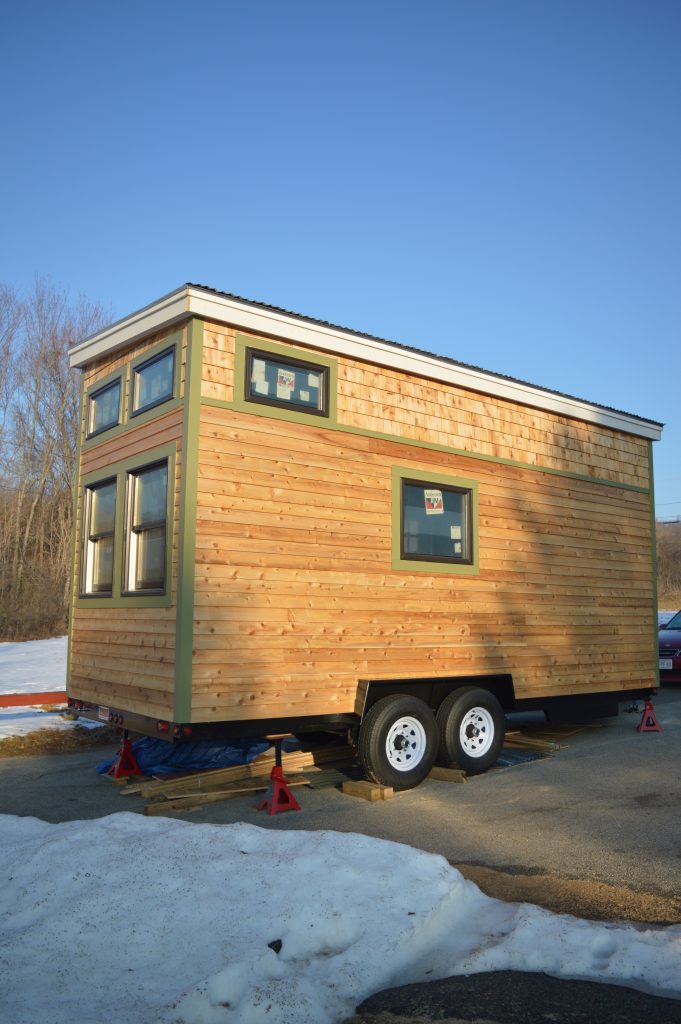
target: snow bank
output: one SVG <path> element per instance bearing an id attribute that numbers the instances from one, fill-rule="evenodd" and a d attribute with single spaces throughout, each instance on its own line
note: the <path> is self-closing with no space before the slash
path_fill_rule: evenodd
<path id="1" fill-rule="evenodd" d="M 681 998 L 681 926 L 658 929 L 596 924 L 486 897 L 440 857 L 397 844 L 358 835 L 327 832 L 277 832 L 248 825 L 213 826 L 123 813 L 92 821 L 53 825 L 31 818 L 1 818 L 0 883 L 0 1001 L 11 1024 L 89 1024 L 122 1012 L 127 1024 L 227 1024 L 329 1024 L 343 1020 L 369 994 L 396 984 L 504 968 L 619 983 Z"/>

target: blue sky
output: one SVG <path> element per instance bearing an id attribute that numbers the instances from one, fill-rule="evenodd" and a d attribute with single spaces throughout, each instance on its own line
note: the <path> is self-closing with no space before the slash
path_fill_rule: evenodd
<path id="1" fill-rule="evenodd" d="M 191 280 L 423 348 L 667 423 L 662 442 L 655 446 L 657 514 L 681 516 L 681 121 L 681 4 L 674 0 L 494 0 L 221 2 L 25 0 L 4 11 L 0 47 L 5 151 L 0 166 L 0 281 L 28 289 L 36 273 L 103 303 L 115 319 Z"/>

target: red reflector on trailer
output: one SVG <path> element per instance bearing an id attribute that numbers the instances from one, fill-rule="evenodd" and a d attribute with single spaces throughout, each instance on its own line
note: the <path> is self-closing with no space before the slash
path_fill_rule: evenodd
<path id="1" fill-rule="evenodd" d="M 163 721 L 157 721 L 157 728 L 159 732 L 168 732 L 170 729 L 170 723 Z"/>
<path id="2" fill-rule="evenodd" d="M 187 736 L 191 735 L 192 730 L 190 726 L 186 726 L 182 727 L 182 731 L 183 735 Z"/>

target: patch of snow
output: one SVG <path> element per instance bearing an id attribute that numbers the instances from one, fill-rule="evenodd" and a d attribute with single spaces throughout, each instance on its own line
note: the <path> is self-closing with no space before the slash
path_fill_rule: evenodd
<path id="1" fill-rule="evenodd" d="M 88 728 L 101 728 L 102 723 L 95 722 L 85 718 L 71 719 L 65 718 L 61 710 L 48 710 L 40 706 L 25 705 L 8 708 L 0 708 L 0 743 L 4 738 L 26 735 L 45 729 L 53 729 L 68 730 L 76 726 Z"/>
<path id="2" fill-rule="evenodd" d="M 25 693 L 64 690 L 66 685 L 67 636 L 43 640 L 20 642 L 0 642 L 0 693 Z"/>
<path id="3" fill-rule="evenodd" d="M 390 842 L 353 834 L 269 830 L 245 824 L 215 826 L 122 813 L 95 820 L 52 825 L 34 818 L 2 817 L 0 848 L 0 999 L 5 1019 L 16 1024 L 84 1024 L 111 1019 L 122 1005 L 127 1024 L 335 1024 L 352 1014 L 357 1004 L 374 992 L 394 985 L 498 969 L 545 972 L 558 977 L 614 982 L 681 999 L 681 926 L 651 927 L 590 922 L 548 912 L 527 904 L 507 904 L 486 896 L 441 857 Z"/>
<path id="4" fill-rule="evenodd" d="M 30 693 L 66 690 L 67 636 L 65 636 L 44 640 L 0 643 L 0 694 L 15 693 Z M 26 735 L 41 729 L 71 729 L 75 724 L 89 728 L 100 728 L 99 724 L 85 719 L 74 721 L 63 718 L 59 712 L 46 710 L 31 705 L 29 700 L 26 705 L 4 708 L 0 707 L 0 741 L 10 736 Z"/>

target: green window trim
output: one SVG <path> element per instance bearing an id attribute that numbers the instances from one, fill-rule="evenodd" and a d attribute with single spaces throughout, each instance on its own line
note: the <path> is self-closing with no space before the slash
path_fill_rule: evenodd
<path id="1" fill-rule="evenodd" d="M 120 370 L 99 381 L 88 389 L 85 407 L 85 439 L 90 440 L 110 431 L 117 427 L 121 424 L 125 390 L 124 373 Z M 94 404 L 97 398 L 107 391 L 113 388 L 117 383 L 119 390 L 116 420 L 95 429 L 91 429 L 91 422 L 94 410 Z"/>
<path id="2" fill-rule="evenodd" d="M 178 408 L 181 404 L 180 392 L 183 333 L 181 329 L 170 334 L 143 353 L 131 359 L 109 375 L 90 386 L 83 394 L 82 446 L 80 451 L 86 451 L 95 446 L 109 440 Z M 132 410 L 134 372 L 139 365 L 151 361 L 170 348 L 174 348 L 173 396 L 134 412 Z M 92 396 L 112 383 L 117 377 L 121 378 L 120 412 L 118 424 L 88 435 L 89 404 Z"/>
<path id="3" fill-rule="evenodd" d="M 117 482 L 115 517 L 112 594 L 108 596 L 80 592 L 76 600 L 76 608 L 115 608 L 170 607 L 173 601 L 172 588 L 172 553 L 175 511 L 175 472 L 177 448 L 175 443 L 170 443 L 107 466 L 98 471 L 83 476 L 80 481 L 81 525 L 76 550 L 78 579 L 82 581 L 85 532 L 87 525 L 85 517 L 88 488 L 115 478 Z M 166 461 L 168 469 L 166 503 L 165 590 L 146 593 L 137 591 L 125 592 L 123 588 L 127 526 L 126 506 L 129 490 L 128 475 Z"/>
<path id="4" fill-rule="evenodd" d="M 143 356 L 132 361 L 130 369 L 129 410 L 129 420 L 136 418 L 152 409 L 165 404 L 177 397 L 179 383 L 177 349 L 176 345 L 170 344 L 162 347 L 160 351 L 150 354 L 146 351 Z M 142 373 L 157 364 L 160 363 L 170 356 L 172 360 L 172 367 L 170 375 L 170 390 L 163 393 L 158 397 L 149 399 L 138 405 L 138 386 L 142 381 Z"/>
<path id="5" fill-rule="evenodd" d="M 234 394 L 231 407 L 239 411 L 288 421 L 320 426 L 337 426 L 337 407 L 338 361 L 314 351 L 284 346 L 259 337 L 237 334 L 235 347 Z M 324 374 L 325 400 L 322 410 L 307 411 L 301 406 L 287 406 L 275 400 L 258 399 L 250 395 L 250 352 L 254 355 L 270 356 L 283 362 L 309 369 L 310 372 L 320 371 Z"/>
<path id="6" fill-rule="evenodd" d="M 405 466 L 394 466 L 391 471 L 392 487 L 391 533 L 392 537 L 392 570 L 411 572 L 442 573 L 456 575 L 479 575 L 479 533 L 478 486 L 477 481 L 467 478 L 413 470 Z M 410 483 L 426 486 L 430 485 L 469 495 L 468 501 L 469 513 L 468 542 L 471 550 L 463 552 L 464 557 L 460 560 L 450 560 L 436 555 L 431 559 L 403 555 L 403 486 Z"/>
<path id="7" fill-rule="evenodd" d="M 90 447 L 108 440 L 122 431 L 125 417 L 127 382 L 126 367 L 122 366 L 95 382 L 82 392 L 82 402 L 81 413 L 82 419 L 81 450 L 86 450 Z M 89 426 L 91 414 L 91 405 L 93 398 L 116 382 L 120 381 L 118 422 L 90 433 Z"/>
<path id="8" fill-rule="evenodd" d="M 168 336 L 130 361 L 128 371 L 129 378 L 127 412 L 127 420 L 130 427 L 136 426 L 164 413 L 178 405 L 180 401 L 180 384 L 182 332 L 178 331 Z M 152 363 L 173 347 L 174 349 L 173 385 L 172 395 L 137 410 L 133 409 L 134 401 L 134 385 L 135 373 L 146 364 Z"/>
<path id="9" fill-rule="evenodd" d="M 168 460 L 165 458 L 128 470 L 126 474 L 126 519 L 124 537 L 122 596 L 164 595 L 166 590 L 168 562 L 167 552 L 168 498 Z M 142 512 L 145 488 L 141 488 L 141 480 L 147 475 L 151 475 L 160 470 L 164 470 L 165 505 L 162 514 L 157 514 L 151 519 L 145 518 Z M 162 560 L 163 566 L 162 571 L 153 577 L 146 577 L 146 586 L 139 567 L 145 562 L 144 549 L 149 546 L 146 537 L 163 530 Z"/>
<path id="10" fill-rule="evenodd" d="M 111 597 L 113 590 L 113 562 L 110 561 L 106 588 L 96 582 L 102 570 L 98 553 L 101 542 L 111 540 L 111 548 L 115 547 L 117 476 L 112 476 L 106 479 L 90 483 L 83 491 L 83 531 L 80 579 L 80 595 L 95 598 Z M 114 502 L 110 525 L 99 523 L 99 529 L 94 521 L 98 506 L 96 495 L 104 490 L 108 485 L 113 485 L 113 494 Z"/>

